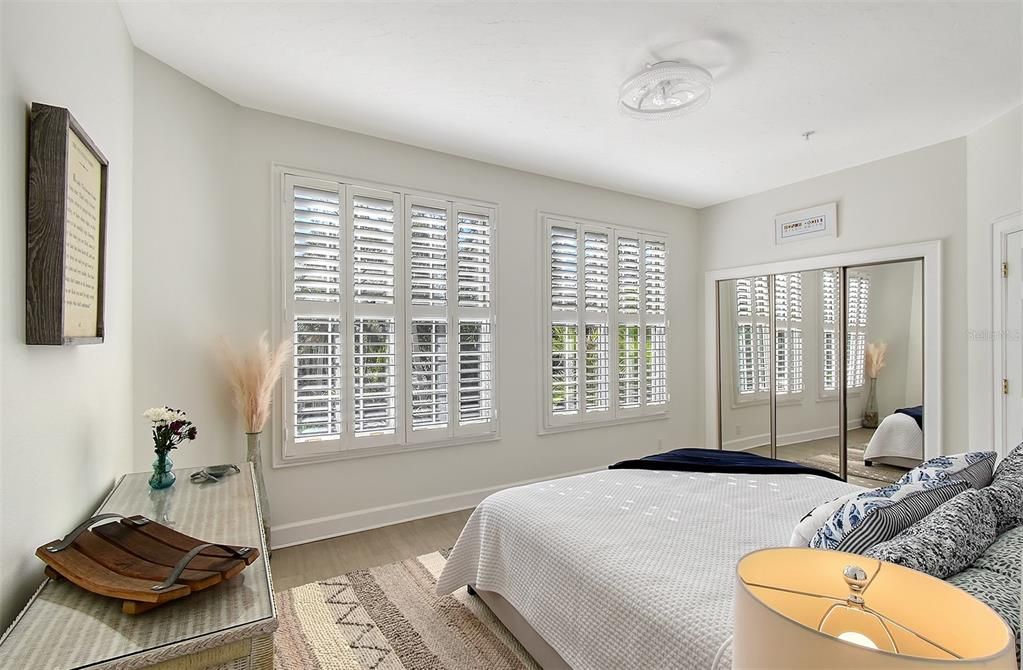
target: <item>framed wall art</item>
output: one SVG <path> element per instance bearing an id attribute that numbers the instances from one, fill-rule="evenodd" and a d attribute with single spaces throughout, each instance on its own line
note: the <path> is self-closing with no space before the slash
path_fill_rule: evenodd
<path id="1" fill-rule="evenodd" d="M 31 345 L 64 345 L 101 343 L 104 338 L 104 273 L 107 202 L 108 161 L 67 109 L 33 102 L 30 119 L 26 248 L 26 342 Z"/>

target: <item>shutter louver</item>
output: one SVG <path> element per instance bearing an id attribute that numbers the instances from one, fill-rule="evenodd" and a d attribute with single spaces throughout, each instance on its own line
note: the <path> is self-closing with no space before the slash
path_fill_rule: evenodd
<path id="1" fill-rule="evenodd" d="M 668 400 L 667 367 L 667 335 L 665 325 L 646 325 L 647 373 L 646 400 L 648 405 L 664 405 Z"/>
<path id="2" fill-rule="evenodd" d="M 465 425 L 491 421 L 493 417 L 492 341 L 490 321 L 460 321 L 459 326 L 459 384 L 458 391 L 459 413 L 459 425 Z"/>
<path id="3" fill-rule="evenodd" d="M 551 396 L 552 410 L 555 414 L 575 414 L 579 409 L 578 386 L 578 324 L 554 324 L 552 326 L 552 358 L 551 362 L 552 380 Z"/>
<path id="4" fill-rule="evenodd" d="M 750 394 L 756 392 L 755 360 L 753 326 L 748 323 L 739 323 L 737 327 L 737 353 L 738 385 L 740 394 Z"/>
<path id="5" fill-rule="evenodd" d="M 638 314 L 640 303 L 640 265 L 639 240 L 634 238 L 618 237 L 617 242 L 618 303 L 618 312 L 624 314 Z"/>
<path id="6" fill-rule="evenodd" d="M 457 214 L 457 247 L 458 253 L 457 286 L 459 306 L 490 308 L 491 265 L 491 223 L 488 215 L 460 210 Z"/>
<path id="7" fill-rule="evenodd" d="M 838 355 L 837 336 L 838 310 L 838 289 L 839 273 L 835 270 L 823 270 L 821 274 L 821 311 L 823 334 L 822 342 L 823 358 L 823 391 L 828 392 L 838 392 L 838 378 L 837 359 Z"/>
<path id="8" fill-rule="evenodd" d="M 396 428 L 396 415 L 395 340 L 394 321 L 390 319 L 356 318 L 354 325 L 353 364 L 353 421 L 354 431 L 357 436 L 387 433 L 393 433 Z"/>
<path id="9" fill-rule="evenodd" d="M 294 300 L 300 301 L 338 303 L 340 299 L 340 200 L 338 193 L 301 186 L 293 186 L 294 270 L 293 292 Z"/>
<path id="10" fill-rule="evenodd" d="M 618 395 L 619 407 L 627 409 L 640 406 L 641 398 L 641 382 L 640 330 L 638 325 L 619 325 L 618 330 Z"/>
<path id="11" fill-rule="evenodd" d="M 599 312 L 603 313 L 608 311 L 609 305 L 609 247 L 607 234 L 585 231 L 584 236 L 585 306 L 586 311 Z"/>
<path id="12" fill-rule="evenodd" d="M 294 436 L 297 441 L 331 439 L 340 437 L 343 425 L 341 359 L 341 325 L 339 319 L 327 317 L 299 317 L 294 320 L 294 346 L 293 367 L 294 391 Z"/>
<path id="13" fill-rule="evenodd" d="M 436 306 L 447 304 L 448 260 L 447 254 L 448 226 L 446 209 L 418 204 L 414 204 L 410 206 L 409 217 L 410 290 L 412 305 Z"/>
<path id="14" fill-rule="evenodd" d="M 663 315 L 666 310 L 666 251 L 664 242 L 656 242 L 647 240 L 645 244 L 645 265 L 646 309 L 648 314 Z"/>
<path id="15" fill-rule="evenodd" d="M 585 373 L 585 407 L 587 412 L 605 411 L 609 409 L 610 396 L 609 391 L 610 359 L 610 351 L 609 330 L 607 324 L 586 324 Z"/>
<path id="16" fill-rule="evenodd" d="M 352 250 L 352 274 L 354 302 L 368 304 L 393 304 L 395 287 L 395 209 L 393 200 L 360 195 L 355 195 L 352 200 L 353 213 Z"/>
<path id="17" fill-rule="evenodd" d="M 410 381 L 412 430 L 446 428 L 448 424 L 448 396 L 447 325 L 446 321 L 413 321 L 411 331 L 411 376 Z"/>
<path id="18" fill-rule="evenodd" d="M 551 308 L 556 311 L 576 310 L 578 306 L 578 289 L 579 279 L 578 256 L 578 235 L 575 229 L 560 227 L 555 227 L 551 229 L 550 242 L 550 260 Z"/>

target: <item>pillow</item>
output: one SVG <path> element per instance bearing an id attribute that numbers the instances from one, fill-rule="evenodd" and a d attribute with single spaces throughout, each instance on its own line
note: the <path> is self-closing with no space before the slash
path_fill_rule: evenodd
<path id="1" fill-rule="evenodd" d="M 1020 444 L 1009 453 L 1006 457 L 1002 459 L 994 473 L 994 480 L 1004 479 L 1011 480 L 1016 482 L 1023 483 L 1023 444 Z"/>
<path id="2" fill-rule="evenodd" d="M 814 535 L 809 546 L 815 548 L 861 553 L 877 543 L 887 541 L 931 512 L 943 503 L 969 488 L 968 483 L 957 480 L 935 480 L 903 485 L 894 484 L 860 493 L 846 502 Z"/>
<path id="3" fill-rule="evenodd" d="M 1014 481 L 1008 478 L 999 479 L 997 475 L 992 484 L 981 490 L 988 497 L 996 516 L 998 525 L 997 530 L 1000 535 L 1011 529 L 1023 524 L 1023 481 Z"/>
<path id="4" fill-rule="evenodd" d="M 788 545 L 794 547 L 808 547 L 814 535 L 834 513 L 838 511 L 845 502 L 858 495 L 861 491 L 854 491 L 816 506 L 801 519 L 794 529 Z"/>
<path id="5" fill-rule="evenodd" d="M 1016 527 L 997 537 L 994 543 L 978 558 L 974 562 L 972 567 L 981 568 L 998 573 L 1011 579 L 1015 583 L 1019 585 L 1021 578 L 1023 555 L 1023 527 Z"/>
<path id="6" fill-rule="evenodd" d="M 972 488 L 978 489 L 988 486 L 992 481 L 997 454 L 992 451 L 979 451 L 932 458 L 911 470 L 895 483 L 903 484 L 945 479 L 958 479 L 968 482 Z"/>
<path id="7" fill-rule="evenodd" d="M 1005 620 L 1014 633 L 1017 649 L 1017 658 L 1020 658 L 1020 584 L 1001 574 L 981 568 L 971 567 L 945 580 L 969 593 L 989 606 Z"/>
<path id="8" fill-rule="evenodd" d="M 969 489 L 938 506 L 935 510 L 890 540 L 875 545 L 863 553 L 867 556 L 929 574 L 940 579 L 944 579 L 961 571 L 975 562 L 996 538 L 996 517 L 987 496 L 974 489 Z"/>

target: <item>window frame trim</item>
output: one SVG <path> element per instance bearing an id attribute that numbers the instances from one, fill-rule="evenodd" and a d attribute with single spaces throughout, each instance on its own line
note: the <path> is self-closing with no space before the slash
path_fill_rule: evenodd
<path id="1" fill-rule="evenodd" d="M 395 194 L 396 236 L 404 242 L 406 234 L 406 200 L 422 199 L 448 202 L 452 213 L 460 207 L 486 211 L 491 218 L 490 297 L 489 317 L 491 325 L 491 392 L 493 412 L 490 422 L 479 424 L 493 429 L 479 429 L 474 425 L 452 427 L 454 433 L 435 439 L 408 440 L 405 428 L 408 384 L 405 360 L 398 366 L 397 396 L 404 407 L 396 414 L 396 424 L 402 426 L 390 440 L 371 438 L 373 444 L 351 447 L 352 418 L 349 414 L 351 370 L 343 370 L 344 432 L 340 439 L 321 441 L 333 446 L 330 451 L 318 450 L 313 453 L 289 453 L 288 446 L 296 444 L 289 437 L 288 393 L 290 374 L 286 371 L 275 386 L 271 412 L 263 432 L 271 441 L 271 468 L 279 468 L 422 450 L 493 442 L 501 439 L 500 384 L 499 271 L 500 203 L 443 192 L 432 192 L 406 186 L 300 167 L 273 160 L 270 165 L 271 213 L 269 217 L 271 285 L 270 298 L 271 332 L 278 342 L 291 333 L 287 328 L 292 301 L 287 299 L 292 278 L 283 256 L 293 237 L 288 210 L 287 179 L 324 182 L 337 187 L 342 201 L 342 255 L 349 235 L 350 199 L 347 194 L 351 188 L 389 192 Z M 401 244 L 401 252 L 395 263 L 395 324 L 396 354 L 411 350 L 398 345 L 399 341 L 408 344 L 410 335 L 397 330 L 410 323 L 411 293 L 406 285 L 407 245 Z M 342 268 L 343 355 L 347 357 L 352 338 L 353 312 L 346 310 L 352 300 L 350 259 L 341 258 L 348 264 Z M 451 315 L 459 312 L 456 304 L 448 308 Z M 449 423 L 452 416 L 449 396 Z M 405 298 L 398 300 L 399 291 Z"/>
<path id="2" fill-rule="evenodd" d="M 618 312 L 617 240 L 620 234 L 637 239 L 639 249 L 640 286 L 645 287 L 645 243 L 648 238 L 663 242 L 665 247 L 665 304 L 670 305 L 671 294 L 669 233 L 654 229 L 615 223 L 538 209 L 536 217 L 538 234 L 536 256 L 542 267 L 536 291 L 540 325 L 536 341 L 542 367 L 537 377 L 538 436 L 667 419 L 671 404 L 671 365 L 668 366 L 668 401 L 654 406 L 646 405 L 646 373 L 641 376 L 639 408 L 618 409 L 618 367 L 617 330 L 619 325 L 635 325 L 639 328 L 641 360 L 645 353 L 646 298 L 645 291 L 641 289 L 639 297 L 641 308 L 634 319 L 625 324 L 620 323 Z M 585 415 L 585 351 L 582 345 L 577 352 L 577 384 L 580 389 L 579 408 L 574 416 L 557 417 L 550 411 L 549 400 L 552 377 L 551 365 L 552 355 L 550 343 L 552 320 L 549 291 L 551 279 L 549 240 L 550 228 L 556 225 L 572 227 L 577 231 L 577 248 L 580 254 L 578 272 L 581 278 L 585 272 L 582 255 L 586 230 L 608 235 L 608 310 L 605 316 L 609 340 L 608 409 L 595 413 L 588 420 Z M 576 334 L 580 343 L 585 341 L 585 287 L 581 286 L 578 294 L 576 309 L 564 313 L 576 315 L 575 323 L 582 323 L 582 331 Z M 666 307 L 663 319 L 654 325 L 664 325 L 670 333 L 670 316 Z M 665 355 L 670 361 L 670 345 Z"/>

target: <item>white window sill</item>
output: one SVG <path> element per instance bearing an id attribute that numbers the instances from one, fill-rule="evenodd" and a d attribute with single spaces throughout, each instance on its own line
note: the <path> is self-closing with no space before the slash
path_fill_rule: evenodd
<path id="1" fill-rule="evenodd" d="M 350 449 L 339 452 L 310 456 L 297 456 L 285 459 L 275 448 L 272 467 L 275 469 L 329 462 L 349 460 L 378 456 L 459 446 L 480 444 L 499 441 L 501 437 L 499 433 L 490 433 L 460 437 L 448 440 L 403 444 L 382 445 L 357 449 Z"/>
<path id="2" fill-rule="evenodd" d="M 631 424 L 665 420 L 669 417 L 666 409 L 665 411 L 642 415 L 594 421 L 584 421 L 570 424 L 551 426 L 542 425 L 538 431 L 540 436 L 600 428 L 604 428 Z"/>

